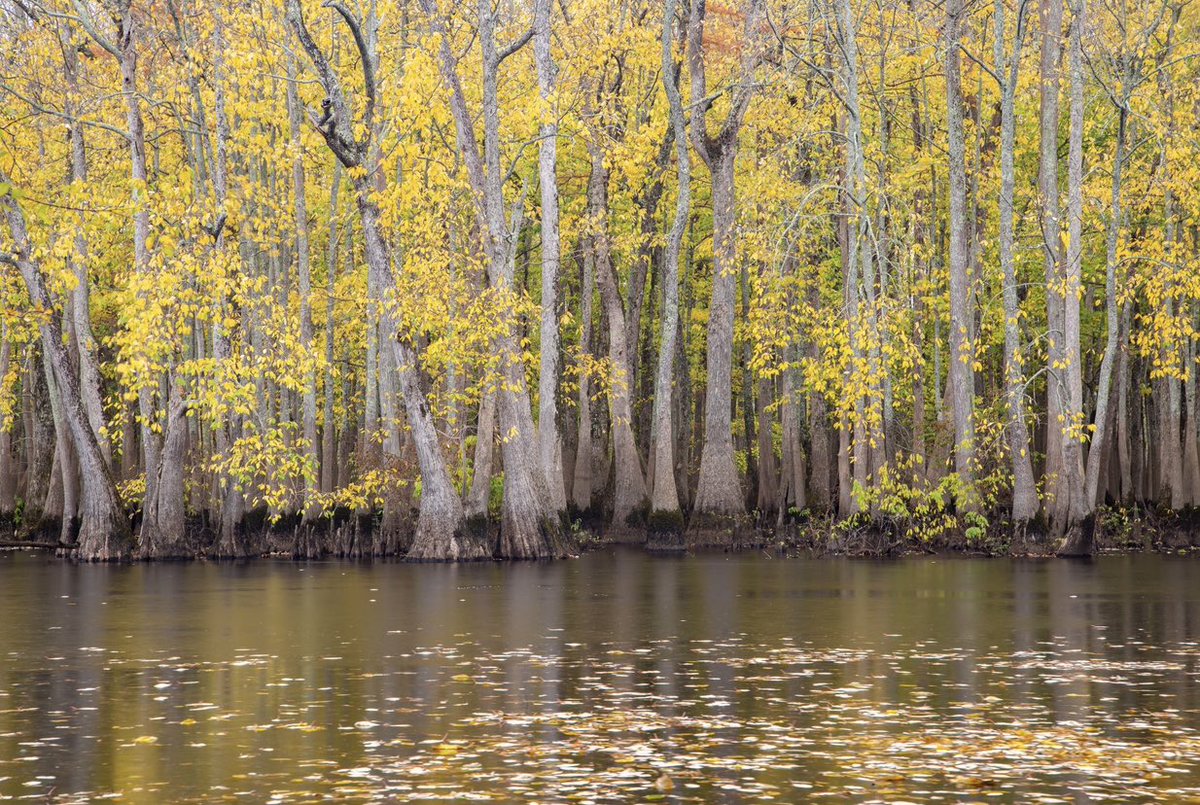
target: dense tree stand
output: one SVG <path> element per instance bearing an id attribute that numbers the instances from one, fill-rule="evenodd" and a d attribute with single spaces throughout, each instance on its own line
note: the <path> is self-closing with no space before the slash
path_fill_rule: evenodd
<path id="1" fill-rule="evenodd" d="M 931 550 L 1078 556 L 1119 547 L 1190 547 L 1200 495 L 1200 137 L 1200 4 L 1147 0 L 1130 6 L 1073 0 L 900 1 L 498 0 L 288 0 L 264 15 L 228 0 L 159 7 L 148 0 L 20 0 L 0 6 L 0 300 L 0 526 L 11 539 L 58 547 L 81 560 L 405 555 L 416 562 L 569 557 L 582 545 L 634 542 L 654 551 L 761 546 L 882 555 Z"/>

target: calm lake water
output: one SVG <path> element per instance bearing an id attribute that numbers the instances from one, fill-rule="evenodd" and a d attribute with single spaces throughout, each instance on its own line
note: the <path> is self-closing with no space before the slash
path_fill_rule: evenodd
<path id="1" fill-rule="evenodd" d="M 803 801 L 822 793 L 832 800 L 1197 800 L 1200 794 L 1200 561 L 1149 556 L 1105 557 L 1093 562 L 921 559 L 886 562 L 770 559 L 762 555 L 658 558 L 622 549 L 558 563 L 452 566 L 261 561 L 249 564 L 76 566 L 30 555 L 0 554 L 0 800 L 176 802 L 407 801 Z"/>

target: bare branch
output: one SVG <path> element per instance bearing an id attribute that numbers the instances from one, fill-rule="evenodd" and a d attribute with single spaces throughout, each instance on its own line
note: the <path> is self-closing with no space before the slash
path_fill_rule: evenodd
<path id="1" fill-rule="evenodd" d="M 533 30 L 532 25 L 519 37 L 516 40 L 500 50 L 497 54 L 495 64 L 498 66 L 506 59 L 517 52 L 527 44 L 532 39 Z"/>
<path id="2" fill-rule="evenodd" d="M 99 32 L 82 0 L 70 0 L 78 15 L 77 20 L 92 39 L 115 58 L 121 60 L 122 56 L 121 52 Z"/>
<path id="3" fill-rule="evenodd" d="M 365 120 L 369 130 L 372 124 L 377 90 L 376 71 L 373 54 L 371 53 L 365 40 L 360 22 L 345 5 L 337 0 L 327 0 L 322 5 L 336 11 L 343 19 L 350 29 L 361 57 L 364 80 L 368 100 L 365 115 Z"/>

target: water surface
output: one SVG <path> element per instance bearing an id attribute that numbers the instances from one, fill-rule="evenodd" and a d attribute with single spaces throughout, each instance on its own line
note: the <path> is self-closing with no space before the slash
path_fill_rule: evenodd
<path id="1" fill-rule="evenodd" d="M 658 558 L 622 549 L 552 564 L 423 565 L 283 562 L 78 566 L 30 555 L 0 553 L 0 800 L 172 802 L 203 801 L 660 801 L 945 800 L 1125 801 L 1200 798 L 1200 562 L 1154 556 L 1106 557 L 1093 562 L 923 559 L 886 562 L 772 559 L 762 555 Z"/>

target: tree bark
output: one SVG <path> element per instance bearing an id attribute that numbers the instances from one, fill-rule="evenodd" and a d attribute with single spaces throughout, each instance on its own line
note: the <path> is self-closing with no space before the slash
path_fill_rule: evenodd
<path id="1" fill-rule="evenodd" d="M 143 517 L 139 537 L 138 556 L 149 559 L 179 559 L 191 557 L 195 553 L 187 544 L 184 490 L 184 455 L 186 443 L 186 415 L 188 406 L 182 395 L 179 379 L 173 376 L 168 379 L 170 388 L 162 446 L 159 455 L 159 464 L 151 470 L 155 473 L 154 483 L 146 485 L 154 490 L 154 494 L 146 499 L 143 509 Z"/>
<path id="2" fill-rule="evenodd" d="M 339 229 L 338 206 L 342 173 L 341 164 L 335 158 L 330 193 L 330 224 L 327 266 L 325 321 L 325 361 L 323 386 L 322 433 L 320 472 L 320 490 L 327 494 L 333 492 L 336 485 L 337 439 L 334 411 L 335 395 L 334 380 L 335 350 L 335 311 L 334 307 L 340 233 Z"/>
<path id="3" fill-rule="evenodd" d="M 223 21 L 217 4 L 214 8 L 214 35 L 216 47 L 213 54 L 213 77 L 216 126 L 213 186 L 219 216 L 224 214 L 228 195 L 228 144 L 231 137 L 226 101 L 226 90 L 223 51 L 224 42 Z M 229 473 L 218 473 L 214 480 L 214 496 L 217 501 L 217 540 L 213 551 L 217 557 L 236 558 L 246 555 L 249 550 L 241 532 L 245 509 L 245 498 L 238 482 Z M 233 305 L 223 294 L 216 301 L 217 314 L 213 320 L 211 336 L 213 358 L 219 373 L 232 358 L 232 345 L 224 321 Z M 217 455 L 224 455 L 241 433 L 242 424 L 240 415 L 233 414 L 214 428 L 214 445 Z M 213 250 L 219 252 L 226 248 L 226 229 L 220 227 Z"/>
<path id="4" fill-rule="evenodd" d="M 707 120 L 709 108 L 703 45 L 706 0 L 694 0 L 688 26 L 688 59 L 692 90 L 691 134 L 693 145 L 710 172 L 713 208 L 713 275 L 706 349 L 706 383 L 704 436 L 696 494 L 689 529 L 689 542 L 728 542 L 739 519 L 747 513 L 733 453 L 732 430 L 732 367 L 736 285 L 736 238 L 735 171 L 738 135 L 754 91 L 751 76 L 756 65 L 754 38 L 762 8 L 762 0 L 749 0 L 745 17 L 746 44 L 741 66 L 741 79 L 731 97 L 726 117 L 717 135 L 710 134 Z"/>
<path id="5" fill-rule="evenodd" d="M 147 167 L 145 135 L 137 79 L 138 60 L 136 18 L 132 11 L 130 0 L 118 0 L 114 17 L 117 22 L 118 41 L 115 47 L 99 38 L 94 29 L 89 26 L 89 33 L 118 60 L 122 81 L 122 91 L 126 106 L 126 120 L 131 166 L 135 270 L 140 273 L 148 273 L 150 257 L 148 242 L 150 233 L 148 186 L 149 176 Z M 154 495 L 153 483 L 161 446 L 161 437 L 150 427 L 155 415 L 151 389 L 143 380 L 138 390 L 138 405 L 143 468 L 146 478 L 146 493 L 148 498 Z"/>
<path id="6" fill-rule="evenodd" d="M 592 508 L 594 447 L 592 422 L 590 376 L 586 373 L 581 373 L 578 378 L 578 398 L 577 402 L 578 418 L 576 449 L 571 496 L 574 508 L 579 512 L 587 512 Z M 593 248 L 584 248 L 581 311 L 582 331 L 580 340 L 582 353 L 592 353 L 593 336 L 594 272 L 595 261 Z"/>
<path id="7" fill-rule="evenodd" d="M 679 316 L 679 263 L 683 239 L 691 209 L 691 168 L 686 123 L 679 85 L 680 71 L 674 56 L 673 35 L 678 0 L 666 0 L 661 37 L 662 82 L 668 99 L 670 119 L 676 150 L 677 195 L 675 208 L 663 258 L 663 304 L 658 361 L 655 374 L 651 430 L 653 459 L 652 492 L 649 523 L 653 531 L 674 535 L 682 530 L 682 516 L 675 476 L 675 436 L 671 401 Z"/>
<path id="8" fill-rule="evenodd" d="M 538 445 L 552 507 L 559 513 L 566 511 L 566 500 L 561 437 L 557 415 L 557 396 L 560 357 L 557 289 L 560 269 L 560 252 L 559 204 L 557 168 L 558 109 L 548 108 L 543 111 L 539 142 L 539 177 L 541 204 L 541 304 L 538 413 Z M 535 0 L 533 41 L 540 97 L 549 106 L 555 95 L 557 70 L 551 54 L 552 0 Z"/>
<path id="9" fill-rule="evenodd" d="M 12 420 L 0 423 L 0 525 L 6 528 L 12 525 L 16 504 L 17 477 L 16 466 L 17 457 L 13 449 L 13 432 L 16 427 L 17 412 L 13 411 Z M 12 344 L 9 338 L 7 322 L 0 322 L 0 379 L 7 378 L 9 372 L 12 354 Z"/>
<path id="10" fill-rule="evenodd" d="M 1020 311 L 1014 251 L 1016 110 L 1015 98 L 1025 33 L 1024 4 L 1019 5 L 1010 54 L 1005 55 L 1005 3 L 997 0 L 995 7 L 995 63 L 1001 79 L 1001 124 L 1000 163 L 1001 181 L 999 213 L 999 253 L 1003 274 L 1003 299 L 1005 322 L 1005 394 L 1008 414 L 1007 433 L 1013 484 L 1011 515 L 1015 532 L 1022 535 L 1029 522 L 1036 517 L 1038 506 L 1036 483 L 1033 472 L 1029 433 L 1025 417 L 1025 385 L 1024 360 L 1021 348 Z"/>
<path id="11" fill-rule="evenodd" d="M 292 163 L 293 207 L 297 261 L 300 316 L 300 346 L 304 355 L 305 367 L 301 433 L 303 444 L 302 453 L 308 466 L 305 476 L 302 512 L 305 521 L 312 521 L 320 511 L 315 499 L 319 489 L 319 463 L 317 429 L 315 340 L 312 311 L 312 283 L 303 148 L 301 137 L 301 112 L 295 78 L 296 70 L 295 57 L 289 57 L 288 62 L 287 102 Z"/>
<path id="12" fill-rule="evenodd" d="M 765 522 L 773 519 L 779 508 L 779 491 L 780 483 L 779 466 L 774 450 L 774 418 L 771 407 L 775 394 L 774 382 L 765 378 L 760 378 L 757 382 L 757 393 L 755 397 L 755 414 L 757 421 L 757 460 L 758 480 L 757 503 L 756 507 L 758 515 Z"/>
<path id="13" fill-rule="evenodd" d="M 79 375 L 82 396 L 89 422 L 96 435 L 106 462 L 111 466 L 111 446 L 106 434 L 100 390 L 100 373 L 96 350 L 96 342 L 91 322 L 89 273 L 87 266 L 87 245 L 84 214 L 81 210 L 77 216 L 73 252 L 70 263 L 77 282 L 72 295 L 72 329 L 78 355 Z M 70 120 L 69 138 L 71 143 L 70 178 L 72 184 L 87 182 L 87 165 L 83 126 L 76 115 L 74 96 L 78 91 L 78 52 L 69 43 L 70 29 L 63 25 L 58 32 L 63 41 L 64 67 L 70 98 L 65 108 Z"/>
<path id="14" fill-rule="evenodd" d="M 972 338 L 974 319 L 970 301 L 973 278 L 970 260 L 967 227 L 967 189 L 960 43 L 965 9 L 962 0 L 948 0 L 946 34 L 946 78 L 949 155 L 949 241 L 950 343 L 949 381 L 951 391 L 955 469 L 960 483 L 959 508 L 972 509 L 978 505 L 974 488 L 975 455 L 974 410 L 974 350 Z"/>
<path id="15" fill-rule="evenodd" d="M 1062 373 L 1065 357 L 1063 346 L 1065 305 L 1061 288 L 1066 284 L 1063 270 L 1058 178 L 1058 144 L 1061 34 L 1062 28 L 1063 0 L 1041 0 L 1042 25 L 1039 81 L 1040 93 L 1040 130 L 1038 187 L 1040 199 L 1039 218 L 1047 290 L 1046 297 L 1048 331 L 1047 364 L 1046 441 L 1044 479 L 1045 511 L 1052 523 L 1056 518 L 1060 483 L 1064 465 L 1062 452 L 1066 393 L 1066 383 Z"/>
<path id="16" fill-rule="evenodd" d="M 613 442 L 614 464 L 614 482 L 612 526 L 617 533 L 641 524 L 633 521 L 643 516 L 647 500 L 645 478 L 632 429 L 632 383 L 625 311 L 611 257 L 608 227 L 608 174 L 601 145 L 593 142 L 590 146 L 592 165 L 589 183 L 589 216 L 591 227 L 590 241 L 595 253 L 595 268 L 602 301 L 608 318 L 609 356 L 614 375 L 609 387 L 610 434 Z"/>
<path id="17" fill-rule="evenodd" d="M 1091 512 L 1097 504 L 1100 491 L 1099 484 L 1104 458 L 1110 450 L 1110 418 L 1112 379 L 1120 347 L 1120 313 L 1118 299 L 1119 290 L 1117 277 L 1118 251 L 1123 214 L 1121 196 L 1128 118 L 1128 97 L 1126 89 L 1118 111 L 1118 129 L 1112 173 L 1109 219 L 1106 235 L 1106 344 L 1099 372 L 1094 429 L 1088 453 L 1084 484 L 1084 498 Z"/>
<path id="18" fill-rule="evenodd" d="M 1082 442 L 1080 432 L 1084 426 L 1081 355 L 1080 296 L 1082 285 L 1083 225 L 1083 184 L 1084 72 L 1082 49 L 1082 30 L 1085 20 L 1085 0 L 1072 0 L 1073 19 L 1070 29 L 1069 53 L 1070 95 L 1070 123 L 1068 165 L 1068 242 L 1065 284 L 1063 288 L 1063 351 L 1066 392 L 1064 411 L 1062 476 L 1057 490 L 1058 534 L 1062 539 L 1058 548 L 1059 555 L 1091 555 L 1093 527 L 1085 522 L 1094 509 L 1095 494 L 1088 495 L 1085 489 Z M 1108 385 L 1102 377 L 1102 390 L 1107 398 Z M 1115 328 L 1109 327 L 1109 337 L 1115 337 Z M 1097 429 L 1105 427 L 1105 423 L 1097 422 Z M 1102 404 L 1107 413 L 1107 399 Z M 1098 475 L 1098 463 L 1093 472 Z M 1111 361 L 1107 370 L 1111 373 Z"/>
<path id="19" fill-rule="evenodd" d="M 484 394 L 480 402 L 477 421 L 472 480 L 465 502 L 465 516 L 472 520 L 486 521 L 488 514 L 491 484 L 494 468 L 494 450 L 496 423 L 496 392 L 489 388 Z"/>
<path id="20" fill-rule="evenodd" d="M 68 545 L 73 543 L 79 504 L 79 472 L 59 387 L 55 377 L 48 351 L 42 350 L 42 362 L 48 390 L 55 431 L 55 452 L 51 492 L 44 507 L 43 517 L 46 526 L 50 525 L 49 519 L 55 520 L 58 527 L 58 540 L 60 544 Z"/>

